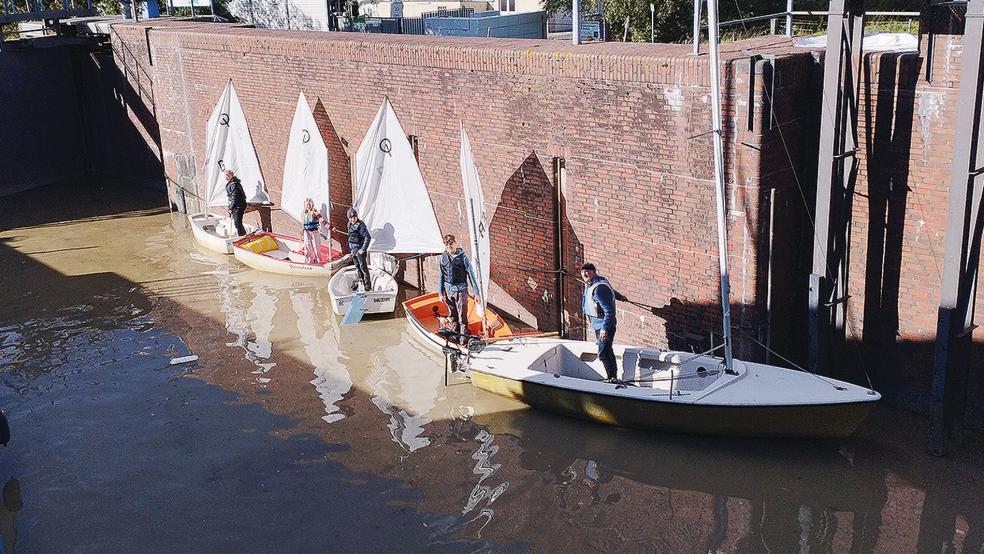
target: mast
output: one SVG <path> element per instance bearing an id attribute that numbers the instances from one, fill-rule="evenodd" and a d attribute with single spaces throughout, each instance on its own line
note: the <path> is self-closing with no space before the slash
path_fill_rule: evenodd
<path id="1" fill-rule="evenodd" d="M 474 217 L 475 213 L 474 199 L 469 197 L 469 218 L 471 225 L 471 233 L 473 249 L 474 253 L 479 254 L 480 251 L 477 224 Z M 476 296 L 480 297 L 482 309 L 483 336 L 488 336 L 487 312 L 487 308 L 485 296 L 486 292 L 483 290 L 484 282 L 480 282 L 479 289 Z M 482 268 L 481 255 L 472 255 L 475 258 L 474 263 L 478 273 L 480 281 L 482 280 Z"/>
<path id="2" fill-rule="evenodd" d="M 730 287 L 728 271 L 728 263 L 724 171 L 722 117 L 721 111 L 718 0 L 707 0 L 708 14 L 708 34 L 710 58 L 710 84 L 711 90 L 714 169 L 720 274 L 720 291 L 722 310 L 725 365 L 728 373 L 734 373 L 733 364 L 730 307 Z"/>

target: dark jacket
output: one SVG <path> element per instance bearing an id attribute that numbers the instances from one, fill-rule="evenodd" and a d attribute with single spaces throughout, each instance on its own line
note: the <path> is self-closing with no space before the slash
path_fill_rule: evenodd
<path id="1" fill-rule="evenodd" d="M 232 177 L 234 178 L 228 181 L 227 180 L 226 189 L 229 207 L 231 209 L 239 207 L 245 207 L 247 204 L 247 199 L 239 177 Z"/>
<path id="2" fill-rule="evenodd" d="M 365 223 L 361 220 L 357 220 L 356 224 L 348 223 L 348 244 L 350 251 L 355 252 L 359 250 L 368 250 L 371 240 L 371 236 Z"/>
<path id="3" fill-rule="evenodd" d="M 471 263 L 460 246 L 452 256 L 446 252 L 442 254 L 440 261 L 439 290 L 443 293 L 448 294 L 454 292 L 467 291 L 469 279 L 474 290 L 478 291 L 477 281 L 473 272 Z"/>

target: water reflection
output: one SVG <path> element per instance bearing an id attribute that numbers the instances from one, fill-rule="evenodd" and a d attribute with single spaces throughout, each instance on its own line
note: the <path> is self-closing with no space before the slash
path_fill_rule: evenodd
<path id="1" fill-rule="evenodd" d="M 86 397 L 104 399 L 102 417 L 130 425 L 126 438 L 154 429 L 181 435 L 221 427 L 223 437 L 236 437 L 241 449 L 232 453 L 212 433 L 182 449 L 158 440 L 134 448 L 125 463 L 137 468 L 146 456 L 196 457 L 188 476 L 174 474 L 162 482 L 184 486 L 152 497 L 158 503 L 170 493 L 181 497 L 204 482 L 221 488 L 233 481 L 254 483 L 253 461 L 259 451 L 268 455 L 283 488 L 257 491 L 255 499 L 282 499 L 301 490 L 310 470 L 328 459 L 352 469 L 351 481 L 379 475 L 389 483 L 372 492 L 385 503 L 398 496 L 402 508 L 426 513 L 426 543 L 409 545 L 449 551 L 494 550 L 515 541 L 533 551 L 680 552 L 980 552 L 984 541 L 984 478 L 979 443 L 962 447 L 974 455 L 937 460 L 922 455 L 922 420 L 887 410 L 875 413 L 860 436 L 840 442 L 755 441 L 669 436 L 600 426 L 529 410 L 464 384 L 445 388 L 440 358 L 421 353 L 405 330 L 405 321 L 374 318 L 359 326 L 340 328 L 328 304 L 324 284 L 263 275 L 242 268 L 231 258 L 196 251 L 188 235 L 170 229 L 145 244 L 147 264 L 131 264 L 134 245 L 125 246 L 114 272 L 140 272 L 112 282 L 105 276 L 63 278 L 59 302 L 35 295 L 29 316 L 10 311 L 0 326 L 0 363 L 9 388 L 22 392 L 39 374 L 74 379 L 93 392 L 64 401 L 63 408 Z M 145 289 L 136 290 L 131 283 L 141 283 L 163 299 L 152 306 L 156 330 L 174 324 L 207 367 L 196 375 L 250 408 L 232 420 L 193 393 L 177 397 L 170 382 L 145 395 L 170 409 L 166 423 L 129 397 L 167 360 L 162 354 L 145 368 L 135 361 L 147 345 L 128 337 L 147 327 Z M 42 489 L 49 498 L 65 488 L 45 475 L 60 456 L 74 463 L 76 454 L 101 436 L 97 433 L 81 437 L 69 451 L 14 468 L 33 494 Z M 75 369 L 115 361 L 119 368 L 137 368 L 129 380 L 111 390 L 97 371 L 78 377 Z M 0 530 L 9 551 L 15 511 L 5 491 L 0 507 Z M 42 414 L 43 403 L 11 393 L 3 401 L 16 403 L 22 413 Z M 17 514 L 24 541 L 44 514 L 26 509 Z M 282 415 L 284 422 L 252 430 L 258 413 Z M 270 437 L 292 434 L 309 442 L 296 451 Z M 319 526 L 319 515 L 301 511 L 300 525 Z M 106 500 L 95 498 L 93 514 L 111 513 Z M 111 459 L 102 482 L 117 478 L 115 461 Z M 109 271 L 83 259 L 76 270 Z M 257 374 L 241 378 L 243 357 Z M 119 405 L 132 406 L 132 417 L 119 418 Z M 71 423 L 92 421 L 92 411 Z M 255 377 L 267 379 L 277 377 L 256 388 Z M 50 436 L 68 436 L 63 425 Z M 231 494 L 219 500 L 236 503 Z"/>
<path id="2" fill-rule="evenodd" d="M 325 298 L 326 294 L 307 291 L 291 290 L 289 294 L 292 306 L 297 318 L 297 332 L 304 346 L 305 353 L 314 367 L 315 379 L 310 381 L 325 405 L 326 414 L 321 417 L 326 422 L 331 423 L 342 420 L 345 416 L 338 404 L 350 390 L 353 384 L 350 376 L 344 365 L 339 362 L 338 329 L 337 324 L 331 312 L 330 299 Z"/>
<path id="3" fill-rule="evenodd" d="M 14 554 L 17 540 L 16 515 L 23 507 L 19 482 L 16 478 L 12 477 L 6 482 L 2 490 L 2 499 L 0 499 L 0 534 L 3 538 L 4 554 Z"/>
<path id="4" fill-rule="evenodd" d="M 274 316 L 277 310 L 275 298 L 263 285 L 257 285 L 246 289 L 242 288 L 239 275 L 224 268 L 218 268 L 210 273 L 216 277 L 220 310 L 224 316 L 225 329 L 234 336 L 233 342 L 227 342 L 226 346 L 239 348 L 243 351 L 245 359 L 255 366 L 253 374 L 257 375 L 256 382 L 267 384 L 270 379 L 264 375 L 277 365 L 269 360 L 272 353 L 272 344 L 270 340 Z M 251 290 L 254 294 L 248 302 L 243 299 Z"/>
<path id="5" fill-rule="evenodd" d="M 431 439 L 423 435 L 425 426 L 431 421 L 426 415 L 429 410 L 433 408 L 436 389 L 427 386 L 426 381 L 422 383 L 409 372 L 399 372 L 395 371 L 385 349 L 382 353 L 374 353 L 369 356 L 371 370 L 365 381 L 371 392 L 371 401 L 378 409 L 389 416 L 388 426 L 392 440 L 408 453 L 413 452 L 430 444 Z"/>

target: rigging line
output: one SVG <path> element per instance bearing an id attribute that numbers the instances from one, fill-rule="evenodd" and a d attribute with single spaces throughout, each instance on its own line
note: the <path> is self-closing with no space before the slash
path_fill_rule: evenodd
<path id="1" fill-rule="evenodd" d="M 828 379 L 804 368 L 793 362 L 767 346 L 754 337 L 739 329 L 739 332 L 747 339 L 757 344 L 769 352 L 797 369 L 810 375 L 835 388 L 842 388 L 833 383 Z M 869 390 L 874 390 L 871 380 L 866 371 L 864 372 L 868 384 Z"/>
<path id="2" fill-rule="evenodd" d="M 747 27 L 745 23 L 745 18 L 742 13 L 740 5 L 739 0 L 734 0 L 735 4 L 743 30 L 744 31 L 748 31 Z"/>
<path id="3" fill-rule="evenodd" d="M 826 245 L 820 244 L 816 234 L 816 224 L 812 214 L 810 212 L 808 202 L 789 150 L 782 128 L 782 124 L 777 116 L 775 120 L 777 130 L 786 156 L 804 207 L 806 215 L 814 232 L 813 231 L 815 245 L 824 253 L 825 268 L 829 275 L 834 275 L 829 264 L 829 258 L 826 251 Z M 869 384 L 871 383 L 870 374 L 869 376 L 864 358 L 859 345 L 855 342 L 854 347 L 863 372 Z M 845 318 L 853 336 L 859 336 L 852 320 L 847 313 L 847 306 L 845 306 Z M 765 93 L 770 103 L 774 105 L 773 98 L 767 87 Z"/>
<path id="4" fill-rule="evenodd" d="M 942 273 L 934 245 L 934 241 L 928 231 L 930 226 L 926 224 L 927 220 L 925 209 L 919 193 L 914 189 L 910 189 L 918 205 L 918 209 L 924 222 L 923 229 L 928 241 L 930 250 L 938 276 L 942 283 Z"/>

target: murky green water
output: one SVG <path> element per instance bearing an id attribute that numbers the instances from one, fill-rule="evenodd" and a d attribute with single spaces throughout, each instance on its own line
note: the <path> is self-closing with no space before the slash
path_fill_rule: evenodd
<path id="1" fill-rule="evenodd" d="M 590 424 L 534 411 L 463 384 L 444 385 L 442 360 L 415 342 L 402 319 L 375 319 L 344 329 L 331 311 L 325 283 L 258 273 L 196 246 L 181 217 L 153 208 L 156 198 L 126 198 L 105 190 L 80 205 L 45 211 L 46 191 L 0 199 L 0 263 L 4 269 L 0 314 L 0 405 L 10 417 L 14 439 L 0 454 L 0 527 L 6 551 L 329 551 L 890 552 L 980 551 L 984 546 L 984 514 L 981 442 L 975 437 L 948 459 L 923 456 L 924 423 L 917 417 L 881 407 L 856 437 L 840 442 L 743 441 L 650 434 Z M 171 358 L 197 354 L 197 363 L 171 366 Z"/>

